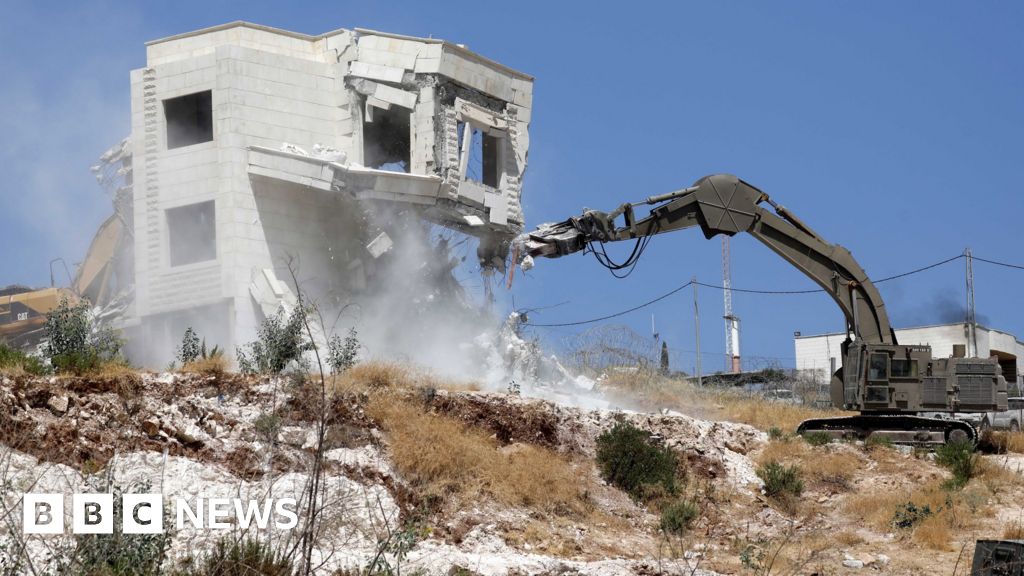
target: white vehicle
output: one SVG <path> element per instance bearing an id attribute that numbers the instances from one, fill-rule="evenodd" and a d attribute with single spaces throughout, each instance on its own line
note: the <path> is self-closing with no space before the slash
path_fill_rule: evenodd
<path id="1" fill-rule="evenodd" d="M 1012 397 L 1007 399 L 1008 409 L 1005 411 L 994 411 L 986 412 L 981 415 L 981 420 L 979 426 L 982 431 L 987 430 L 1007 430 L 1011 432 L 1020 432 L 1022 423 L 1024 420 L 1024 397 Z"/>

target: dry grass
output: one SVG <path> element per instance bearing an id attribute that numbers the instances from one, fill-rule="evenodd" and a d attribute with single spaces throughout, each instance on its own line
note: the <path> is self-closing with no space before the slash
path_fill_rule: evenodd
<path id="1" fill-rule="evenodd" d="M 980 458 L 977 464 L 976 469 L 977 478 L 990 492 L 994 494 L 1006 491 L 1016 491 L 1024 487 L 1024 476 L 988 458 Z"/>
<path id="2" fill-rule="evenodd" d="M 892 531 L 892 521 L 897 506 L 908 501 L 910 496 L 908 491 L 887 490 L 877 492 L 852 494 L 843 501 L 842 510 L 861 524 L 870 528 L 875 532 L 884 534 Z"/>
<path id="3" fill-rule="evenodd" d="M 773 440 L 766 444 L 757 458 L 757 463 L 763 465 L 773 461 L 779 462 L 785 464 L 800 464 L 806 461 L 812 455 L 812 447 L 798 438 L 786 441 Z"/>
<path id="4" fill-rule="evenodd" d="M 1011 452 L 1014 453 L 1024 453 L 1024 432 L 1002 432 L 988 431 L 983 435 L 982 444 L 987 445 L 990 450 L 999 453 Z"/>
<path id="5" fill-rule="evenodd" d="M 0 377 L 12 378 L 12 379 L 26 376 L 28 373 L 26 372 L 22 363 L 17 363 L 1 367 L 0 368 Z"/>
<path id="6" fill-rule="evenodd" d="M 184 372 L 218 376 L 227 372 L 229 367 L 229 362 L 224 356 L 220 355 L 214 357 L 202 358 L 185 364 L 180 371 Z"/>
<path id="7" fill-rule="evenodd" d="M 343 373 L 331 379 L 333 389 L 350 391 L 368 391 L 392 389 L 434 388 L 456 391 L 480 391 L 479 383 L 438 377 L 425 370 L 396 362 L 380 361 L 368 361 L 356 365 Z"/>
<path id="8" fill-rule="evenodd" d="M 139 369 L 132 366 L 125 361 L 120 359 L 116 359 L 103 362 L 97 367 L 85 375 L 89 377 L 94 377 L 99 379 L 110 380 L 135 379 L 139 378 Z"/>
<path id="9" fill-rule="evenodd" d="M 1019 520 L 1006 525 L 1002 534 L 1002 539 L 1011 540 L 1019 540 L 1024 539 L 1024 524 Z"/>
<path id="10" fill-rule="evenodd" d="M 347 390 L 379 390 L 395 388 L 409 388 L 413 387 L 416 374 L 409 366 L 393 362 L 371 361 L 358 364 L 336 377 L 334 383 L 336 387 Z"/>
<path id="11" fill-rule="evenodd" d="M 936 551 L 949 551 L 953 549 L 950 544 L 953 536 L 951 525 L 953 516 L 951 512 L 944 510 L 939 513 L 928 517 L 914 530 L 912 539 L 915 543 Z"/>
<path id="12" fill-rule="evenodd" d="M 848 530 L 844 530 L 834 534 L 834 541 L 847 547 L 856 545 L 866 542 L 858 533 Z"/>
<path id="13" fill-rule="evenodd" d="M 588 509 L 584 495 L 588 490 L 587 474 L 579 474 L 566 459 L 548 450 L 530 445 L 514 445 L 501 448 L 496 441 L 481 431 L 470 428 L 454 418 L 425 412 L 421 406 L 388 394 L 373 394 L 367 413 L 380 423 L 389 436 L 393 464 L 406 480 L 426 495 L 472 499 L 481 495 L 488 495 L 504 503 L 556 514 L 580 514 Z"/>
<path id="14" fill-rule="evenodd" d="M 943 489 L 941 480 L 936 480 L 922 487 L 913 489 L 875 491 L 850 495 L 845 500 L 842 508 L 844 512 L 875 532 L 884 534 L 895 530 L 893 523 L 897 509 L 911 502 L 917 509 L 929 508 L 930 512 L 909 533 L 911 541 L 920 546 L 939 551 L 949 551 L 955 535 L 962 534 L 979 520 L 990 513 L 982 487 L 969 487 L 959 492 L 953 492 Z"/>
<path id="15" fill-rule="evenodd" d="M 798 465 L 808 478 L 827 489 L 835 491 L 845 491 L 849 489 L 855 472 L 865 466 L 862 457 L 857 453 L 841 445 L 818 447 L 813 447 L 798 438 L 785 441 L 770 441 L 756 458 L 758 464 L 762 465 L 774 461 L 787 465 Z"/>
<path id="16" fill-rule="evenodd" d="M 849 413 L 831 409 L 826 410 L 806 406 L 767 401 L 762 398 L 748 396 L 731 392 L 697 392 L 698 396 L 713 404 L 719 418 L 751 425 L 766 432 L 774 427 L 790 433 L 794 432 L 800 423 L 809 419 L 849 415 Z"/>
<path id="17" fill-rule="evenodd" d="M 845 491 L 850 489 L 853 474 L 863 466 L 861 459 L 854 453 L 847 451 L 836 451 L 816 458 L 805 467 L 811 478 L 833 490 Z"/>

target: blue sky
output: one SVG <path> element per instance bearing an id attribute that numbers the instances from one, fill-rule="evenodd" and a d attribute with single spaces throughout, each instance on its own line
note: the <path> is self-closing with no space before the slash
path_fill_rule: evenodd
<path id="1" fill-rule="evenodd" d="M 4 2 L 0 24 L 0 257 L 0 283 L 49 284 L 48 260 L 59 256 L 76 263 L 111 207 L 87 169 L 104 150 L 129 132 L 128 70 L 144 65 L 144 41 L 238 19 L 310 33 L 355 26 L 452 40 L 536 77 L 529 171 L 523 196 L 529 225 L 566 218 L 585 206 L 600 209 L 685 186 L 709 172 L 733 172 L 769 193 L 830 240 L 848 247 L 872 277 L 888 276 L 955 255 L 968 246 L 985 258 L 1024 264 L 1021 243 L 1024 101 L 1024 5 L 1013 2 L 701 2 L 656 3 L 460 2 Z M 618 311 L 664 292 L 696 275 L 703 282 L 720 283 L 720 244 L 693 230 L 655 238 L 632 277 L 615 280 L 588 255 L 543 262 L 516 280 L 512 295 L 518 307 L 555 306 L 533 316 L 537 322 L 573 321 Z M 792 364 L 792 334 L 842 330 L 843 317 L 826 295 L 764 296 L 736 294 L 735 311 L 742 319 L 744 354 Z M 964 301 L 963 261 L 880 286 L 896 326 L 939 323 Z M 979 263 L 975 265 L 978 312 L 993 326 L 1024 336 L 1023 273 Z M 732 241 L 733 281 L 738 288 L 813 289 L 811 282 L 748 236 Z M 658 330 L 674 350 L 695 349 L 691 291 L 687 291 L 620 320 L 647 336 L 653 312 Z M 701 289 L 704 369 L 718 369 L 724 347 L 721 292 Z M 552 345 L 579 330 L 544 330 Z M 690 370 L 694 354 L 682 351 L 679 369 Z"/>

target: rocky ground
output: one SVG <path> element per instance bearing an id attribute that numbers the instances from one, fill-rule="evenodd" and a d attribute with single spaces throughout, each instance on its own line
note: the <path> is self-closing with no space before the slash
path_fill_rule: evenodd
<path id="1" fill-rule="evenodd" d="M 983 473 L 960 491 L 946 494 L 936 487 L 950 475 L 923 452 L 846 444 L 811 446 L 800 439 L 736 423 L 710 421 L 683 414 L 686 402 L 659 413 L 579 409 L 509 394 L 445 389 L 432 380 L 399 383 L 364 382 L 333 395 L 325 443 L 324 519 L 314 555 L 322 573 L 364 567 L 403 529 L 412 534 L 407 547 L 385 553 L 409 573 L 766 574 L 944 574 L 965 573 L 976 537 L 998 537 L 1024 517 L 1024 508 L 1013 495 L 1021 486 L 1022 455 L 984 456 Z M 84 492 L 90 487 L 147 485 L 170 501 L 180 497 L 304 498 L 318 435 L 307 401 L 315 390 L 287 379 L 174 373 L 123 373 L 91 378 L 3 378 L 0 382 L 0 482 L 7 519 L 20 517 L 19 500 L 24 492 Z M 389 393 L 433 417 L 452 419 L 507 458 L 536 449 L 565 463 L 585 489 L 583 509 L 554 511 L 524 500 L 502 500 L 495 489 L 439 497 L 401 467 L 391 431 L 382 422 L 373 400 L 381 387 L 393 386 Z M 659 516 L 601 480 L 593 463 L 597 435 L 624 420 L 650 432 L 685 461 L 685 493 L 701 506 L 701 516 L 686 536 L 666 539 L 658 529 Z M 806 486 L 800 499 L 784 500 L 763 496 L 757 465 L 772 460 L 799 466 Z M 222 534 L 186 528 L 175 532 L 171 556 L 178 558 L 208 547 Z M 908 529 L 892 526 L 894 511 L 906 502 L 931 503 L 934 517 Z M 39 564 L 68 544 L 57 537 L 30 537 L 28 550 Z M 19 536 L 9 521 L 0 526 L 0 557 Z M 269 537 L 280 546 L 289 546 L 294 536 L 282 531 Z M 694 397 L 694 413 L 708 412 Z"/>

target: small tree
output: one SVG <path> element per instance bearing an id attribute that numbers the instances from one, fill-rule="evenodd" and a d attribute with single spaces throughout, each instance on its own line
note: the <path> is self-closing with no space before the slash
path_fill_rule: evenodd
<path id="1" fill-rule="evenodd" d="M 108 326 L 96 324 L 90 316 L 88 303 L 82 302 L 73 305 L 64 297 L 56 308 L 48 313 L 44 331 L 47 342 L 43 352 L 57 372 L 72 372 L 79 374 L 97 368 L 101 363 L 114 359 L 120 351 L 121 342 L 114 331 Z"/>
<path id="2" fill-rule="evenodd" d="M 354 366 L 359 350 L 360 344 L 357 338 L 357 331 L 353 328 L 348 331 L 347 337 L 343 338 L 335 334 L 328 340 L 327 363 L 333 374 L 339 374 Z"/>
<path id="3" fill-rule="evenodd" d="M 200 341 L 198 336 L 190 325 L 185 331 L 182 342 L 178 350 L 176 355 L 179 362 L 184 365 L 194 362 L 200 357 Z M 205 341 L 203 344 L 205 349 Z"/>
<path id="4" fill-rule="evenodd" d="M 670 371 L 669 355 L 668 351 L 667 342 L 662 341 L 662 344 L 660 360 L 660 371 L 663 376 L 667 376 Z"/>
<path id="5" fill-rule="evenodd" d="M 313 344 L 306 337 L 304 332 L 307 310 L 301 306 L 295 308 L 286 320 L 283 309 L 265 319 L 258 330 L 257 340 L 237 349 L 236 353 L 240 370 L 244 373 L 277 374 L 283 372 L 290 362 L 295 361 L 302 364 L 302 354 L 313 349 Z"/>

